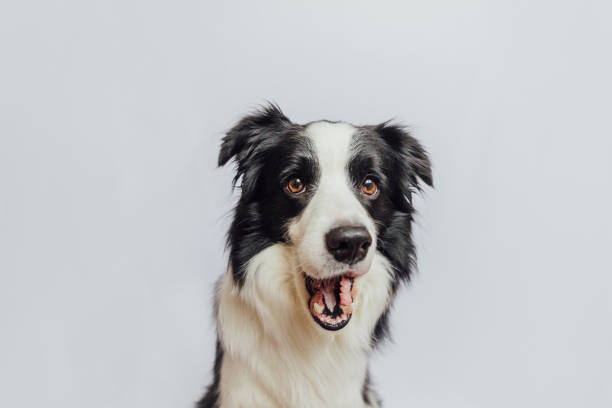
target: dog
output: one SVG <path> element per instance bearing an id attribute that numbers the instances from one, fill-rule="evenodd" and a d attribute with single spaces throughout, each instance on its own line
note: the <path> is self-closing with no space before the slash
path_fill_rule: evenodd
<path id="1" fill-rule="evenodd" d="M 229 255 L 228 270 L 217 283 L 214 313 L 217 326 L 217 340 L 213 379 L 196 408 L 264 407 L 268 408 L 379 407 L 381 402 L 370 381 L 368 362 L 371 352 L 389 333 L 389 310 L 400 284 L 409 280 L 415 261 L 415 249 L 411 236 L 413 214 L 412 196 L 421 190 L 422 183 L 433 187 L 431 165 L 427 152 L 403 127 L 389 122 L 371 126 L 355 126 L 348 123 L 323 120 L 300 125 L 290 121 L 277 105 L 269 104 L 240 120 L 222 139 L 218 163 L 220 167 L 233 160 L 237 168 L 233 186 L 240 185 L 240 198 L 235 208 L 227 240 Z"/>

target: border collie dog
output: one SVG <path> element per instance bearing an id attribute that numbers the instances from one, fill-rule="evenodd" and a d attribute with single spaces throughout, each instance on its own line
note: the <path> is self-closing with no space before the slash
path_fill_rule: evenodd
<path id="1" fill-rule="evenodd" d="M 387 122 L 372 126 L 354 126 L 345 122 L 318 121 L 302 125 L 293 123 L 274 105 L 269 105 L 237 122 L 223 139 L 218 160 L 220 167 L 233 159 L 236 165 L 234 184 L 239 182 L 241 193 L 228 235 L 229 267 L 217 284 L 215 311 L 218 337 L 212 382 L 197 408 L 307 408 L 378 407 L 381 403 L 369 384 L 368 359 L 376 344 L 387 335 L 389 310 L 399 284 L 409 280 L 415 255 L 411 234 L 413 216 L 412 195 L 420 190 L 420 182 L 432 186 L 431 166 L 426 151 L 404 128 Z"/>

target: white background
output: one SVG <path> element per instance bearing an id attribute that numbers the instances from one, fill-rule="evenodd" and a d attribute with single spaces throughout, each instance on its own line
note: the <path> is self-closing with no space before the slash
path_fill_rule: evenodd
<path id="1" fill-rule="evenodd" d="M 610 3 L 589 1 L 305 1 L 301 2 L 227 1 L 39 1 L 3 2 L 0 13 L 0 407 L 188 407 L 201 396 L 212 366 L 214 331 L 210 316 L 212 284 L 227 262 L 222 246 L 234 197 L 230 189 L 231 169 L 214 168 L 220 136 L 243 114 L 267 99 L 277 101 L 293 121 L 303 122 L 324 118 L 368 124 L 395 118 L 408 125 L 432 154 L 436 187 L 420 200 L 416 235 L 420 269 L 410 288 L 402 290 L 393 313 L 394 341 L 376 354 L 372 367 L 374 380 L 388 407 L 450 408 L 473 407 L 612 407 L 612 165 Z"/>

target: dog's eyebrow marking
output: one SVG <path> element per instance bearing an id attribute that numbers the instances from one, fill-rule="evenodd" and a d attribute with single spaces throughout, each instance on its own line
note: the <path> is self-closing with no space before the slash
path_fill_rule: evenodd
<path id="1" fill-rule="evenodd" d="M 291 176 L 300 175 L 306 178 L 310 182 L 315 181 L 317 177 L 317 159 L 310 145 L 304 142 L 303 151 L 296 154 L 290 157 L 287 164 L 281 170 L 279 175 L 281 180 L 284 181 Z"/>

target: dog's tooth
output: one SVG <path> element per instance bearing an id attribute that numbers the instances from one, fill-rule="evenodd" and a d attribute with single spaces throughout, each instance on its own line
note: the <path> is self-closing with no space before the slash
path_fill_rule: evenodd
<path id="1" fill-rule="evenodd" d="M 353 285 L 351 289 L 351 296 L 353 300 L 356 298 L 357 294 L 357 289 L 355 283 L 353 283 Z"/>
<path id="2" fill-rule="evenodd" d="M 313 307 L 316 314 L 321 315 L 324 309 L 324 308 L 321 304 L 317 303 L 314 303 Z"/>
<path id="3" fill-rule="evenodd" d="M 351 314 L 353 310 L 353 308 L 352 304 L 348 304 L 350 305 L 342 305 L 340 306 L 343 312 L 347 315 Z"/>

